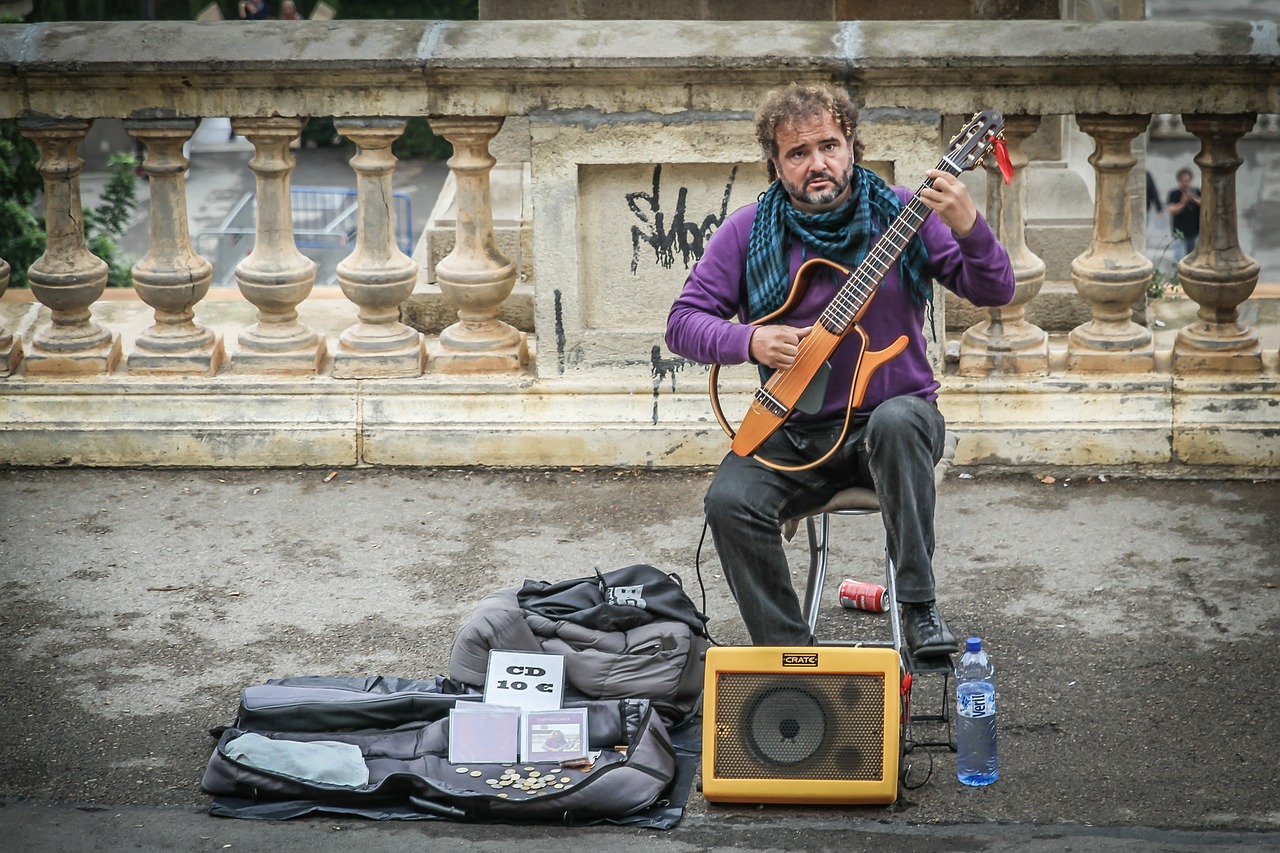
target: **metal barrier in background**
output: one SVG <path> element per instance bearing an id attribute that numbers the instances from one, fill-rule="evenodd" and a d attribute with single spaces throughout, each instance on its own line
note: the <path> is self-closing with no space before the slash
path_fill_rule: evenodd
<path id="1" fill-rule="evenodd" d="M 354 249 L 358 224 L 357 192 L 354 188 L 332 187 L 292 187 L 291 202 L 295 241 L 298 250 L 317 263 L 315 284 L 320 285 L 336 284 L 336 265 Z M 252 251 L 255 241 L 256 196 L 247 192 L 217 228 L 201 232 L 195 238 L 196 250 L 213 264 L 213 286 L 235 286 L 234 267 Z M 393 193 L 393 218 L 396 242 L 401 251 L 411 255 L 413 230 L 410 198 L 406 193 Z"/>

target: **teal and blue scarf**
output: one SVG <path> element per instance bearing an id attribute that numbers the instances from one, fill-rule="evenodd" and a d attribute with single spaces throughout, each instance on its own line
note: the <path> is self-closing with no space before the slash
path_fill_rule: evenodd
<path id="1" fill-rule="evenodd" d="M 790 234 L 801 240 L 807 251 L 854 270 L 865 258 L 873 238 L 888 227 L 904 206 L 895 192 L 876 174 L 860 166 L 854 166 L 851 197 L 840 208 L 810 215 L 794 207 L 780 181 L 775 181 L 761 194 L 748 241 L 745 274 L 749 321 L 765 316 L 782 306 L 790 289 Z M 925 272 L 929 256 L 922 240 L 917 235 L 908 244 L 899 261 L 901 280 L 916 307 L 927 306 L 932 319 L 933 285 Z"/>

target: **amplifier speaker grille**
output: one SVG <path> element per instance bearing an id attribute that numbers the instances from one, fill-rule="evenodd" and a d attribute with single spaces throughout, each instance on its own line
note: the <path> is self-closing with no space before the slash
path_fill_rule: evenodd
<path id="1" fill-rule="evenodd" d="M 715 775 L 725 778 L 753 778 L 766 773 L 777 778 L 876 780 L 883 775 L 883 676 L 867 675 L 720 673 L 717 693 Z"/>

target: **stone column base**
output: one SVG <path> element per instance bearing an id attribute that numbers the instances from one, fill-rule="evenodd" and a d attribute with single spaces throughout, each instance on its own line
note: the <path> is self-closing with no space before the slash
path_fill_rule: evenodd
<path id="1" fill-rule="evenodd" d="M 425 342 L 420 336 L 416 335 L 416 343 L 392 350 L 375 352 L 350 350 L 340 344 L 334 354 L 333 377 L 339 379 L 372 379 L 417 377 L 423 373 L 428 359 Z"/>
<path id="2" fill-rule="evenodd" d="M 226 359 L 225 350 L 221 336 L 217 336 L 211 345 L 182 352 L 153 353 L 142 349 L 135 349 L 127 358 L 127 369 L 130 374 L 139 375 L 197 375 L 212 376 L 218 371 Z"/>
<path id="3" fill-rule="evenodd" d="M 1073 372 L 1147 373 L 1155 369 L 1153 336 L 1149 330 L 1134 323 L 1127 323 L 1127 329 L 1118 330 L 1109 329 L 1097 330 L 1093 321 L 1069 332 L 1066 359 L 1067 370 Z"/>
<path id="4" fill-rule="evenodd" d="M 327 345 L 322 337 L 316 345 L 303 349 L 274 352 L 268 352 L 249 350 L 241 350 L 234 353 L 229 360 L 228 372 L 233 375 L 251 375 L 260 374 L 283 375 L 312 375 L 317 374 L 327 352 Z"/>
<path id="5" fill-rule="evenodd" d="M 520 332 L 516 343 L 501 347 L 481 350 L 472 350 L 460 349 L 443 345 L 431 354 L 434 372 L 445 373 L 496 372 L 500 371 L 515 372 L 524 370 L 529 362 L 529 353 L 526 335 Z"/>
<path id="6" fill-rule="evenodd" d="M 112 373 L 120 360 L 122 349 L 119 334 L 113 332 L 103 343 L 93 348 L 71 352 L 58 352 L 41 348 L 37 342 L 25 358 L 28 374 L 45 376 L 74 375 L 79 376 Z"/>
<path id="7" fill-rule="evenodd" d="M 1120 374 L 1133 373 L 1148 373 L 1155 370 L 1154 347 L 1149 346 L 1143 350 L 1113 352 L 1102 350 L 1073 349 L 1067 353 L 1066 362 L 1067 371 L 1073 372 L 1114 373 Z"/>
<path id="8" fill-rule="evenodd" d="M 1171 372 L 1176 375 L 1203 373 L 1256 374 L 1263 371 L 1262 349 L 1258 338 L 1254 335 L 1251 340 L 1246 339 L 1234 348 L 1205 349 L 1185 344 L 1181 339 L 1175 341 L 1171 357 Z"/>
<path id="9" fill-rule="evenodd" d="M 1014 351 L 1002 351 L 961 343 L 958 373 L 964 376 L 979 376 L 997 374 L 1047 375 L 1049 366 L 1048 341 L 1046 336 L 1036 344 Z"/>

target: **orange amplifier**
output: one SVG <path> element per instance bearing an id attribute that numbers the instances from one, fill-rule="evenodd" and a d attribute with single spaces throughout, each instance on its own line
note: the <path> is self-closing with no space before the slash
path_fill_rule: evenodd
<path id="1" fill-rule="evenodd" d="M 703 718 L 702 789 L 705 799 L 714 802 L 798 803 L 818 804 L 894 802 L 897 798 L 901 742 L 901 664 L 898 652 L 887 647 L 712 647 L 706 654 Z"/>

